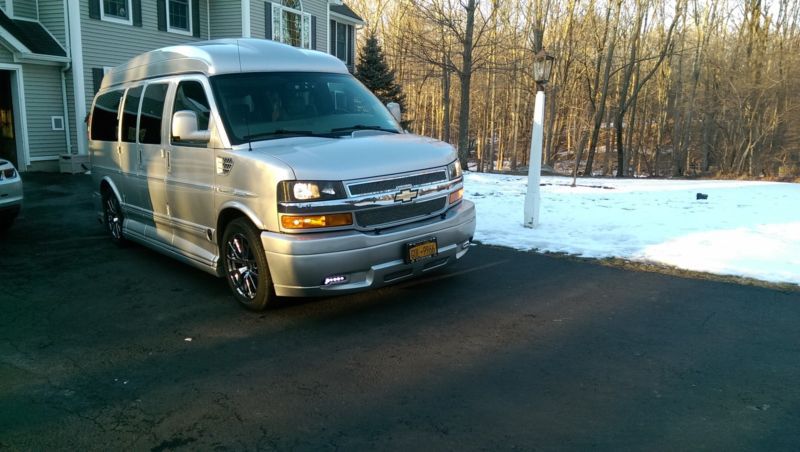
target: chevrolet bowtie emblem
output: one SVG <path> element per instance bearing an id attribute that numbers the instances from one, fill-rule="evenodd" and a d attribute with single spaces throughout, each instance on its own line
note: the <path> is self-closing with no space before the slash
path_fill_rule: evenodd
<path id="1" fill-rule="evenodd" d="M 411 201 L 418 196 L 418 190 L 404 189 L 395 195 L 395 202 L 399 202 L 406 203 Z"/>

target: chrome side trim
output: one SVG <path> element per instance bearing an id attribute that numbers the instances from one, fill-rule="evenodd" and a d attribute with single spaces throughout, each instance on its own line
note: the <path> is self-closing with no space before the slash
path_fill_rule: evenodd
<path id="1" fill-rule="evenodd" d="M 214 189 L 216 192 L 235 196 L 239 197 L 250 198 L 257 198 L 258 196 L 257 194 L 249 191 L 240 190 L 225 186 L 215 186 Z"/>

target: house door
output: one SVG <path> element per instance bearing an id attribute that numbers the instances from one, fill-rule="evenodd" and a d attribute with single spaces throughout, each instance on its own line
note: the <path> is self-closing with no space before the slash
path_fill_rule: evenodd
<path id="1" fill-rule="evenodd" d="M 12 78 L 12 71 L 0 70 L 0 158 L 11 161 L 18 169 L 15 129 L 14 114 L 13 115 Z"/>

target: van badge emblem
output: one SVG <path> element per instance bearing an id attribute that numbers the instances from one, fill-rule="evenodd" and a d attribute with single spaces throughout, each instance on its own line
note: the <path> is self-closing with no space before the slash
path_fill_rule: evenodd
<path id="1" fill-rule="evenodd" d="M 399 192 L 395 196 L 395 202 L 399 202 L 406 203 L 411 201 L 418 196 L 418 190 L 413 190 L 406 188 Z"/>

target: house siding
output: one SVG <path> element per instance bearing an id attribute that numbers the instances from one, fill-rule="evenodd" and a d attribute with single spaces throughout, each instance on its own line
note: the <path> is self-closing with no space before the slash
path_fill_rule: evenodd
<path id="1" fill-rule="evenodd" d="M 52 130 L 51 116 L 63 116 L 63 107 L 61 89 L 61 75 L 60 68 L 56 66 L 24 64 L 22 69 L 23 73 L 27 119 L 29 148 L 31 158 L 56 156 L 61 153 L 65 152 L 65 130 L 58 131 Z"/>
<path id="2" fill-rule="evenodd" d="M 208 18 L 205 1 L 200 1 L 200 38 L 158 30 L 157 6 L 155 1 L 141 1 L 142 27 L 121 24 L 90 18 L 88 0 L 80 0 L 82 38 L 84 62 L 85 99 L 88 111 L 94 95 L 94 83 L 92 69 L 116 66 L 141 53 L 163 47 L 208 39 Z"/>
<path id="3" fill-rule="evenodd" d="M 14 16 L 18 18 L 25 18 L 37 20 L 37 15 L 36 4 L 35 0 L 9 0 L 14 2 L 13 3 Z"/>
<path id="4" fill-rule="evenodd" d="M 327 32 L 328 28 L 328 0 L 320 0 L 314 1 L 304 0 L 302 3 L 303 11 L 317 17 L 316 22 L 317 29 L 316 32 L 316 45 L 314 49 L 324 52 L 327 52 L 327 40 L 328 36 Z"/>
<path id="5" fill-rule="evenodd" d="M 230 38 L 242 37 L 242 15 L 241 2 L 237 0 L 217 1 L 212 1 L 210 6 L 211 12 L 211 39 Z"/>
<path id="6" fill-rule="evenodd" d="M 12 53 L 5 48 L 1 43 L 0 45 L 0 63 L 6 63 L 13 64 L 14 62 Z"/>
<path id="7" fill-rule="evenodd" d="M 39 10 L 39 21 L 56 39 L 65 49 L 67 48 L 65 18 L 64 14 L 65 6 L 64 0 L 38 0 Z"/>

